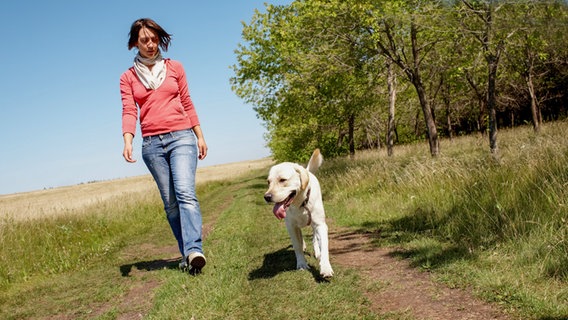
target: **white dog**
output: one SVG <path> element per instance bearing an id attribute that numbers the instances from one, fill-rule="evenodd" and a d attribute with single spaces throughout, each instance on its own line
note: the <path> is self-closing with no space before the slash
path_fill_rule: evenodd
<path id="1" fill-rule="evenodd" d="M 328 229 L 325 219 L 325 214 L 319 182 L 314 174 L 324 161 L 320 152 L 317 148 L 313 153 L 306 168 L 294 163 L 286 162 L 278 164 L 270 168 L 268 179 L 268 191 L 263 195 L 267 203 L 275 203 L 273 210 L 274 215 L 279 219 L 284 219 L 295 253 L 297 265 L 297 269 L 309 269 L 304 253 L 306 247 L 302 234 L 301 228 L 312 225 L 313 231 L 313 241 L 315 257 L 320 261 L 320 275 L 326 278 L 333 277 L 333 271 L 329 261 L 328 244 Z"/>

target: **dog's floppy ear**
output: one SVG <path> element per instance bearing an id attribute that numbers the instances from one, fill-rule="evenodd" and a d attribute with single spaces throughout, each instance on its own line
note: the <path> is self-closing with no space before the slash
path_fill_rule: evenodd
<path id="1" fill-rule="evenodd" d="M 307 188 L 309 181 L 309 174 L 306 168 L 303 167 L 297 164 L 295 164 L 294 169 L 299 173 L 300 177 L 301 185 L 301 189 L 303 190 Z"/>

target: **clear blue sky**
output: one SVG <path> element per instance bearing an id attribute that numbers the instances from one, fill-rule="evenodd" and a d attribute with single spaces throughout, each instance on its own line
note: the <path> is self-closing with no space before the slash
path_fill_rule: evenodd
<path id="1" fill-rule="evenodd" d="M 0 29 L 4 35 L 3 48 L 0 52 L 1 69 L 0 84 L 0 129 L 2 145 L 0 149 L 0 195 L 147 174 L 147 170 L 140 155 L 140 134 L 135 139 L 136 164 L 128 164 L 122 159 L 121 110 L 119 76 L 131 65 L 136 50 L 127 51 L 128 34 L 131 23 L 141 17 L 151 17 L 173 35 L 171 47 L 163 56 L 181 61 L 186 69 L 191 95 L 197 110 L 209 149 L 208 158 L 198 163 L 200 167 L 266 157 L 270 155 L 264 140 L 264 128 L 250 105 L 246 105 L 230 90 L 229 78 L 234 74 L 230 67 L 236 60 L 234 51 L 241 42 L 242 21 L 249 23 L 255 8 L 264 11 L 264 3 L 289 4 L 292 0 L 247 0 L 111 1 L 105 0 L 91 1 L 61 0 L 39 1 L 22 0 L 4 2 L 0 7 Z"/>

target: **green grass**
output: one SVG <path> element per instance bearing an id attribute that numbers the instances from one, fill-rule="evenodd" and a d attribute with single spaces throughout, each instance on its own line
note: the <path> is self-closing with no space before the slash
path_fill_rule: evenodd
<path id="1" fill-rule="evenodd" d="M 320 174 L 325 193 L 327 209 L 338 223 L 365 231 L 380 232 L 383 236 L 375 245 L 398 247 L 401 257 L 412 259 L 414 266 L 432 271 L 442 280 L 452 286 L 471 287 L 478 295 L 502 305 L 507 309 L 519 311 L 523 319 L 568 319 L 568 145 L 566 141 L 568 122 L 546 124 L 541 134 L 537 135 L 528 127 L 511 130 L 502 130 L 499 135 L 500 157 L 498 163 L 489 154 L 486 139 L 472 136 L 442 142 L 442 155 L 434 159 L 426 155 L 426 146 L 406 146 L 397 149 L 394 157 L 390 158 L 372 153 L 358 155 L 356 159 L 337 159 L 328 162 Z"/>
<path id="2" fill-rule="evenodd" d="M 312 272 L 295 271 L 295 259 L 284 224 L 274 218 L 262 197 L 265 187 L 265 169 L 237 181 L 210 183 L 198 188 L 205 224 L 215 223 L 204 243 L 208 264 L 201 276 L 193 277 L 177 270 L 177 261 L 171 261 L 165 253 L 160 253 L 159 246 L 172 248 L 175 244 L 164 217 L 159 199 L 141 197 L 132 202 L 135 206 L 121 205 L 129 201 L 115 200 L 112 212 L 106 210 L 54 219 L 37 226 L 13 223 L 9 228 L 12 235 L 3 239 L 24 252 L 28 238 L 14 236 L 20 231 L 26 234 L 38 234 L 41 239 L 57 238 L 59 245 L 44 246 L 41 250 L 34 246 L 28 248 L 32 254 L 41 254 L 37 260 L 22 256 L 7 254 L 2 264 L 12 276 L 4 282 L 0 300 L 0 319 L 20 319 L 53 316 L 81 319 L 114 319 L 125 312 L 122 302 L 137 283 L 150 280 L 161 284 L 154 289 L 153 303 L 147 319 L 189 319 L 194 316 L 199 319 L 288 319 L 292 318 L 377 319 L 366 306 L 368 303 L 359 288 L 360 277 L 355 271 L 337 270 L 337 277 L 328 282 L 319 278 L 316 259 L 311 258 Z M 63 259 L 49 259 L 49 253 L 60 251 L 63 245 L 73 253 L 66 255 L 65 268 L 41 268 L 42 265 L 55 265 Z M 138 269 L 142 269 L 161 259 L 161 266 L 144 273 L 145 280 L 131 276 Z M 17 269 L 13 262 L 26 267 L 26 276 L 11 270 Z M 150 245 L 155 248 L 147 253 L 142 248 Z M 7 246 L 2 246 L 2 254 L 7 253 Z M 23 231 L 31 226 L 35 231 Z"/>
<path id="3" fill-rule="evenodd" d="M 53 218 L 26 222 L 2 221 L 0 237 L 0 319 L 15 319 L 36 318 L 53 314 L 72 314 L 71 318 L 80 318 L 93 312 L 96 308 L 124 293 L 129 286 L 129 278 L 120 278 L 120 256 L 122 252 L 140 243 L 151 242 L 164 245 L 164 233 L 171 233 L 164 223 L 158 198 L 139 196 L 125 196 L 115 201 L 88 208 L 83 212 L 70 213 Z"/>
<path id="4" fill-rule="evenodd" d="M 142 196 L 135 198 L 129 197 L 87 208 L 82 212 L 69 213 L 48 219 L 38 219 L 31 222 L 13 221 L 3 221 L 1 228 L 2 233 L 0 237 L 1 252 L 0 259 L 0 288 L 4 288 L 12 283 L 26 282 L 31 278 L 38 276 L 45 276 L 72 271 L 85 270 L 102 261 L 106 261 L 120 249 L 128 245 L 133 238 L 139 237 L 143 234 L 153 234 L 157 232 L 156 227 L 162 222 L 163 216 L 159 214 L 160 206 L 157 198 L 153 198 L 153 202 L 144 203 Z"/>
<path id="5" fill-rule="evenodd" d="M 212 226 L 204 246 L 209 263 L 201 276 L 193 277 L 179 271 L 171 250 L 175 243 L 166 221 L 158 195 L 124 196 L 77 213 L 31 222 L 2 221 L 0 225 L 0 319 L 29 319 L 54 317 L 80 319 L 114 319 L 128 312 L 136 312 L 137 304 L 123 305 L 130 293 L 143 283 L 153 283 L 147 306 L 139 307 L 148 319 L 344 319 L 376 319 L 362 290 L 382 290 L 370 287 L 357 271 L 334 265 L 336 276 L 328 282 L 319 278 L 315 259 L 309 256 L 312 272 L 296 272 L 294 256 L 284 224 L 275 219 L 262 198 L 267 170 L 260 170 L 238 179 L 205 184 L 197 188 L 205 223 Z M 392 158 L 381 152 L 359 152 L 355 159 L 327 159 L 318 174 L 322 186 L 326 210 L 332 228 L 343 227 L 382 235 L 373 241 L 375 246 L 391 246 L 401 258 L 409 259 L 414 267 L 429 271 L 448 286 L 468 288 L 487 301 L 494 302 L 522 319 L 566 319 L 568 315 L 568 143 L 568 122 L 545 124 L 542 134 L 534 134 L 530 128 L 500 131 L 498 138 L 500 150 L 498 162 L 490 156 L 486 138 L 470 136 L 442 142 L 440 157 L 430 158 L 426 144 L 398 146 Z M 391 314 L 380 319 L 412 319 L 407 316 Z"/>
<path id="6" fill-rule="evenodd" d="M 252 179 L 228 186 L 222 192 L 227 192 L 233 195 L 233 201 L 218 218 L 215 229 L 207 238 L 206 254 L 210 262 L 201 277 L 190 278 L 183 274 L 175 273 L 172 280 L 160 290 L 157 305 L 149 317 L 150 319 L 177 318 L 220 319 L 273 319 L 318 318 L 341 319 L 347 316 L 360 319 L 373 318 L 371 313 L 360 306 L 366 302 L 359 291 L 352 285 L 358 281 L 358 276 L 352 272 L 341 274 L 331 282 L 322 282 L 315 272 L 296 272 L 293 250 L 288 246 L 289 240 L 283 224 L 276 221 L 262 198 L 265 187 L 264 171 Z M 181 293 L 179 283 L 183 284 Z"/>

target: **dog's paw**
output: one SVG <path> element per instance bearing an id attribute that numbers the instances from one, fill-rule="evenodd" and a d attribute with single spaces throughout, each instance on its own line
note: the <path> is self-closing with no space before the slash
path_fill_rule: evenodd
<path id="1" fill-rule="evenodd" d="M 329 278 L 333 277 L 333 273 L 334 274 L 332 270 L 331 270 L 327 272 L 320 272 L 320 275 L 324 278 Z"/>
<path id="2" fill-rule="evenodd" d="M 320 265 L 320 275 L 324 278 L 328 278 L 332 277 L 334 273 L 332 269 L 331 265 L 327 264 L 328 265 Z"/>

